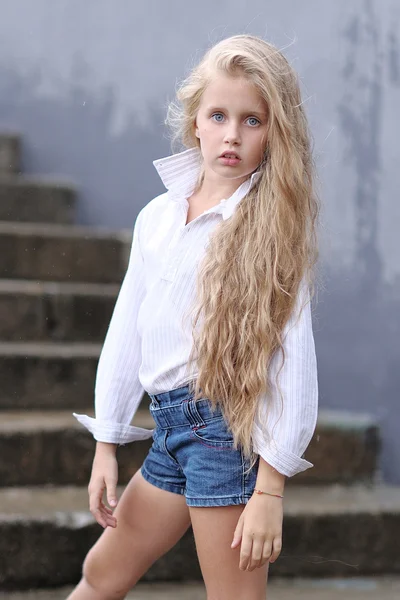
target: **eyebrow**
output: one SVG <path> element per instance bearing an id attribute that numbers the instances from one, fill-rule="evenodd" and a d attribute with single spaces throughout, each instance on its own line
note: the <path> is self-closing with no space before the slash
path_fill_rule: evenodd
<path id="1" fill-rule="evenodd" d="M 257 116 L 261 118 L 265 118 L 268 116 L 267 115 L 266 111 L 261 112 L 256 110 L 249 110 L 245 111 L 242 111 L 242 114 L 249 114 Z M 220 106 L 215 106 L 211 105 L 211 106 L 206 107 L 206 112 L 219 111 L 217 110 L 224 111 L 227 109 L 224 109 Z"/>

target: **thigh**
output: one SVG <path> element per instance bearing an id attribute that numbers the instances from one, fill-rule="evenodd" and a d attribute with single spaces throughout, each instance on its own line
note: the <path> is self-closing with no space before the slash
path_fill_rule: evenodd
<path id="1" fill-rule="evenodd" d="M 255 600 L 265 600 L 268 574 L 268 563 L 252 571 L 243 571 L 239 569 L 240 545 L 234 549 L 230 547 L 232 542 L 235 529 L 244 505 L 234 505 L 236 506 L 210 507 L 189 507 L 196 548 L 204 582 L 207 590 L 207 600 Z"/>
<path id="2" fill-rule="evenodd" d="M 116 528 L 107 527 L 87 555 L 84 565 L 84 575 L 89 584 L 95 589 L 100 589 L 111 594 L 120 593 L 131 589 L 140 578 L 156 560 L 174 546 L 190 526 L 190 515 L 184 496 L 158 488 L 146 481 L 138 469 L 121 496 L 117 507 L 114 512 L 118 522 Z"/>

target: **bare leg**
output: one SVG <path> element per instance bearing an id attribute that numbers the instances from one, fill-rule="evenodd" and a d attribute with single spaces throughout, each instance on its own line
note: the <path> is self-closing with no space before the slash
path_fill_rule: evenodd
<path id="1" fill-rule="evenodd" d="M 235 529 L 241 513 L 245 505 L 217 507 L 189 507 L 198 558 L 207 592 L 207 600 L 261 600 L 265 600 L 266 594 L 269 562 L 253 571 L 243 571 L 239 569 L 240 545 L 234 549 L 230 547 Z"/>
<path id="2" fill-rule="evenodd" d="M 164 554 L 176 544 L 190 526 L 190 515 L 184 496 L 159 489 L 146 481 L 138 469 L 122 494 L 114 514 L 117 518 L 118 524 L 116 528 L 107 527 L 89 552 L 84 562 L 82 580 L 69 596 L 67 600 L 122 600 L 128 592 L 157 559 Z"/>

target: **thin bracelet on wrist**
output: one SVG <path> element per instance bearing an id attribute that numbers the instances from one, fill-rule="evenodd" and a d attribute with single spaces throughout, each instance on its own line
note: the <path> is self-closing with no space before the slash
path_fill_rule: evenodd
<path id="1" fill-rule="evenodd" d="M 285 497 L 283 495 L 275 494 L 268 492 L 257 489 L 254 489 L 254 493 L 259 494 L 264 494 L 280 498 L 281 498 Z"/>

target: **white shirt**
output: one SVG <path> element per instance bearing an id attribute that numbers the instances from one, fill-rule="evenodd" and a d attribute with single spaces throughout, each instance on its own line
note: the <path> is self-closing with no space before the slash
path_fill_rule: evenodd
<path id="1" fill-rule="evenodd" d="M 139 213 L 136 219 L 128 268 L 120 290 L 99 360 L 95 386 L 95 418 L 73 413 L 80 423 L 87 427 L 98 441 L 120 444 L 150 438 L 155 431 L 130 425 L 145 391 L 156 394 L 185 386 L 196 374 L 196 365 L 185 379 L 185 368 L 188 362 L 192 341 L 189 318 L 182 325 L 182 317 L 194 299 L 197 267 L 204 253 L 209 235 L 220 221 L 230 218 L 238 204 L 259 177 L 259 172 L 253 174 L 228 198 L 204 212 L 186 225 L 188 206 L 187 198 L 193 193 L 200 168 L 200 152 L 196 147 L 152 162 L 168 191 L 151 200 Z M 273 427 L 281 412 L 281 400 L 274 378 L 281 365 L 281 353 L 277 352 L 272 359 L 270 367 L 272 391 L 268 397 L 261 397 L 262 408 L 269 406 L 269 416 L 261 421 L 255 420 L 252 437 L 254 450 L 277 470 L 289 477 L 314 465 L 301 457 L 309 443 L 316 425 L 318 398 L 317 367 L 311 317 L 310 301 L 306 304 L 297 323 L 298 310 L 302 303 L 309 300 L 309 289 L 302 285 L 297 301 L 297 306 L 285 329 L 284 345 L 286 353 L 286 361 L 278 379 L 283 396 L 283 413 L 275 428 Z M 264 431 L 273 432 L 273 439 L 268 444 L 262 437 Z"/>

